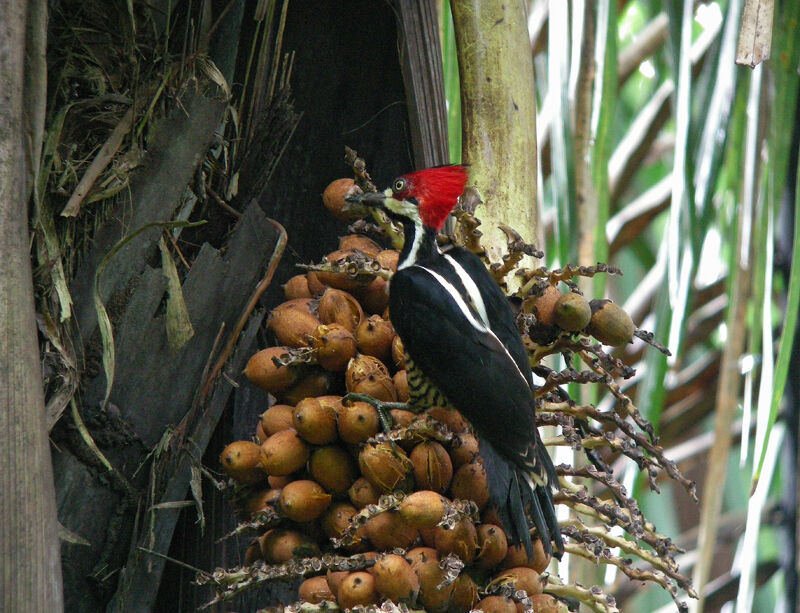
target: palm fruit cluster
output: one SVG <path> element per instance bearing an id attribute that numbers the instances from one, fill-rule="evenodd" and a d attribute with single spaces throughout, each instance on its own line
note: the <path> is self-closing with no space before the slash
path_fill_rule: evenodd
<path id="1" fill-rule="evenodd" d="M 354 222 L 336 250 L 285 283 L 286 301 L 274 308 L 266 324 L 274 344 L 253 355 L 244 371 L 251 383 L 269 391 L 276 401 L 261 417 L 252 440 L 230 443 L 219 458 L 233 485 L 231 498 L 242 519 L 233 534 L 255 534 L 240 567 L 198 573 L 196 583 L 215 587 L 214 604 L 275 580 L 301 581 L 292 612 L 340 609 L 453 612 L 472 610 L 554 612 L 583 603 L 595 611 L 618 613 L 617 603 L 598 586 L 585 586 L 546 572 L 550 560 L 535 537 L 533 558 L 510 543 L 488 501 L 485 473 L 475 437 L 457 411 L 434 409 L 420 415 L 396 408 L 391 411 L 393 427 L 385 432 L 377 412 L 364 398 L 403 403 L 408 397 L 402 342 L 394 333 L 387 307 L 387 283 L 396 267 L 403 233 L 386 218 L 373 212 L 374 223 L 344 204 L 352 190 L 374 190 L 362 159 L 348 148 L 346 160 L 356 178 L 333 181 L 322 200 L 335 217 Z M 454 213 L 457 223 L 453 235 L 439 235 L 440 244 L 461 244 L 487 260 L 488 269 L 502 287 L 512 273 L 521 283 L 509 296 L 534 370 L 546 379 L 535 391 L 537 423 L 561 429 L 544 443 L 582 449 L 592 465 L 580 467 L 561 464 L 555 468 L 562 482 L 555 502 L 570 509 L 570 519 L 560 524 L 570 562 L 612 566 L 634 583 L 654 583 L 668 591 L 680 611 L 688 611 L 679 591 L 696 598 L 689 579 L 680 574 L 675 556 L 681 551 L 646 518 L 606 463 L 626 458 L 636 464 L 654 492 L 664 476 L 680 484 L 696 502 L 694 486 L 664 454 L 651 425 L 615 381 L 633 376 L 634 370 L 602 346 L 618 347 L 638 338 L 665 352 L 648 332 L 637 329 L 625 311 L 609 300 L 585 300 L 574 279 L 621 272 L 610 265 L 521 268 L 523 255 L 544 256 L 510 227 L 500 225 L 508 239 L 508 252 L 499 263 L 488 263 L 467 191 Z M 562 387 L 569 383 L 599 385 L 617 401 L 609 411 L 574 402 Z M 562 354 L 569 368 L 558 372 L 545 366 L 543 359 Z M 365 235 L 385 239 L 394 249 L 381 247 Z M 349 393 L 364 394 L 350 401 Z"/>
<path id="2" fill-rule="evenodd" d="M 562 333 L 579 333 L 592 336 L 601 343 L 613 347 L 618 347 L 632 342 L 637 330 L 631 318 L 623 308 L 608 299 L 597 299 L 587 300 L 574 286 L 564 294 L 559 290 L 557 281 L 543 280 L 533 286 L 521 304 L 524 313 L 533 315 L 534 321 L 528 330 L 531 340 L 541 345 L 549 345 Z"/>
<path id="3" fill-rule="evenodd" d="M 342 400 L 345 393 L 362 393 L 383 401 L 407 401 L 408 393 L 402 344 L 392 327 L 387 308 L 386 274 L 396 270 L 398 251 L 384 248 L 361 234 L 342 237 L 338 249 L 326 256 L 327 267 L 291 278 L 284 287 L 286 301 L 274 308 L 266 322 L 278 345 L 261 350 L 250 359 L 244 372 L 251 383 L 268 391 L 278 400 L 261 416 L 253 440 L 232 442 L 221 452 L 221 465 L 237 486 L 239 513 L 264 531 L 247 548 L 245 563 L 273 565 L 329 553 L 354 556 L 359 569 L 323 572 L 306 578 L 299 587 L 298 600 L 304 603 L 336 602 L 341 609 L 391 602 L 435 612 L 528 610 L 544 612 L 563 610 L 555 597 L 542 593 L 542 577 L 550 559 L 536 540 L 533 559 L 519 546 L 510 546 L 497 516 L 488 505 L 489 495 L 477 440 L 459 413 L 439 408 L 421 415 L 399 409 L 391 410 L 393 429 L 383 434 L 376 409 L 366 402 Z M 346 192 L 340 180 L 331 185 L 341 200 Z"/>

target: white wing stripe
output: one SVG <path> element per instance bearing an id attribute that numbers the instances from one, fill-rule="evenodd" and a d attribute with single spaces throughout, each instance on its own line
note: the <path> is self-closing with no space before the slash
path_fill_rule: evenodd
<path id="1" fill-rule="evenodd" d="M 464 285 L 466 290 L 485 325 L 488 329 L 490 326 L 489 320 L 485 305 L 479 290 L 473 279 L 468 274 L 460 264 L 450 255 L 444 254 L 445 258 L 451 265 Z"/>
<path id="2" fill-rule="evenodd" d="M 527 384 L 527 380 L 510 354 L 505 346 L 488 326 L 477 320 L 463 298 L 455 287 L 439 274 L 434 271 L 417 264 L 416 266 L 432 275 L 437 282 L 449 293 L 462 313 L 471 325 L 479 331 L 489 335 L 495 339 L 500 347 L 502 347 L 509 360 L 514 366 L 519 375 Z"/>

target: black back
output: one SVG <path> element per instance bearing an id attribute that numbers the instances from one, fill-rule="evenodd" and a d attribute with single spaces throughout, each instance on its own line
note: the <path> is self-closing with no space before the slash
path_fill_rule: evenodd
<path id="1" fill-rule="evenodd" d="M 399 271 L 391 278 L 390 309 L 393 325 L 418 368 L 445 394 L 450 401 L 499 452 L 513 462 L 521 464 L 536 436 L 531 373 L 524 347 L 515 326 L 513 312 L 499 287 L 478 258 L 466 250 L 456 249 L 446 254 L 458 262 L 474 280 L 483 299 L 490 326 L 484 331 L 475 328 L 475 323 L 484 324 L 469 301 L 467 290 L 447 257 L 436 256 Z M 462 307 L 441 282 L 441 278 L 454 287 L 462 301 Z M 466 305 L 469 316 L 462 311 Z"/>

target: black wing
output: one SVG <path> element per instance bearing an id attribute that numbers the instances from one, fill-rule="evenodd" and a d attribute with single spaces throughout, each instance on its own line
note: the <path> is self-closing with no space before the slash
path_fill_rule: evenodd
<path id="1" fill-rule="evenodd" d="M 485 305 L 491 329 L 506 348 L 528 381 L 529 386 L 533 389 L 533 382 L 529 359 L 515 322 L 515 317 L 508 300 L 499 286 L 494 280 L 481 260 L 473 253 L 462 247 L 456 247 L 444 253 L 463 267 L 469 276 L 477 282 L 477 286 Z"/>
<path id="2" fill-rule="evenodd" d="M 448 399 L 472 424 L 480 435 L 487 438 L 500 453 L 517 462 L 523 463 L 536 434 L 532 389 L 524 374 L 530 371 L 529 367 L 521 370 L 516 361 L 495 334 L 488 330 L 480 330 L 474 325 L 481 320 L 465 301 L 459 302 L 434 275 L 420 266 L 413 266 L 395 273 L 391 281 L 390 306 L 392 322 L 406 349 L 418 368 L 446 395 Z"/>

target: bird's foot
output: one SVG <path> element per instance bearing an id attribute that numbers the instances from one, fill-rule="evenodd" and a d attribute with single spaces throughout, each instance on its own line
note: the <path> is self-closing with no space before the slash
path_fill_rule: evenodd
<path id="1" fill-rule="evenodd" d="M 352 401 L 358 401 L 365 402 L 373 406 L 378 414 L 381 425 L 384 432 L 388 432 L 392 429 L 393 422 L 390 411 L 394 409 L 407 410 L 408 406 L 407 403 L 397 402 L 392 402 L 380 401 L 369 395 L 360 393 L 347 393 L 342 400 L 343 402 Z"/>

